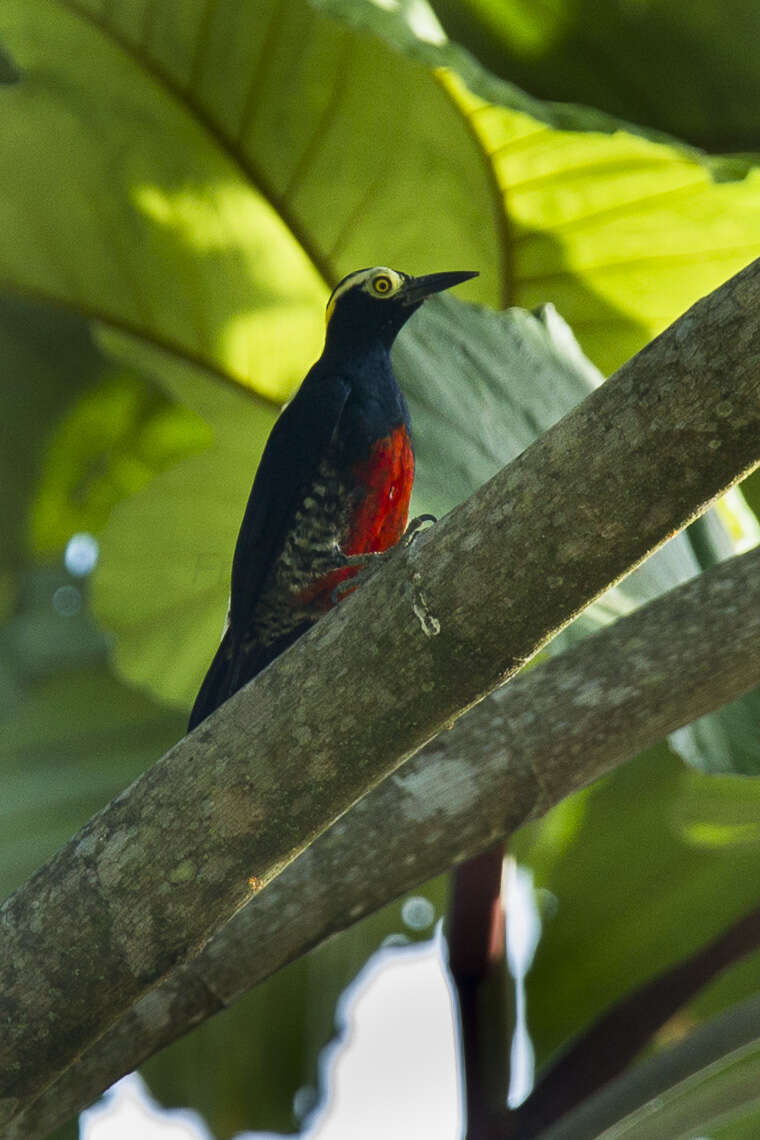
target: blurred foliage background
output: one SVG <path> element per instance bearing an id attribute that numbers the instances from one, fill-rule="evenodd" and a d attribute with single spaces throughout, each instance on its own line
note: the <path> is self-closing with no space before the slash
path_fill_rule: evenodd
<path id="1" fill-rule="evenodd" d="M 278 410 L 320 351 L 324 302 L 335 282 L 356 267 L 385 263 L 414 272 L 477 267 L 481 274 L 454 298 L 429 303 L 399 338 L 395 363 L 412 408 L 420 462 L 414 510 L 442 513 L 461 500 L 692 303 L 760 253 L 759 101 L 760 16 L 752 0 L 609 3 L 600 8 L 583 0 L 441 0 L 379 5 L 361 0 L 3 0 L 0 10 L 0 432 L 0 743 L 4 793 L 0 801 L 0 889 L 10 892 L 97 809 L 176 741 L 222 626 L 232 548 L 258 457 Z M 760 786 L 759 695 L 750 694 L 567 802 L 516 837 L 513 848 L 551 904 L 529 985 L 530 1025 L 540 1064 L 620 994 L 698 946 L 755 902 L 760 862 Z M 297 963 L 145 1067 L 151 1088 L 168 1102 L 200 1107 L 220 1139 L 243 1127 L 295 1130 L 294 1092 L 317 1082 L 316 1057 L 332 1032 L 335 1000 L 369 954 L 391 935 L 418 939 L 395 904 Z M 759 484 L 752 478 L 691 531 L 677 538 L 576 623 L 552 651 L 758 539 Z M 759 988 L 755 959 L 723 978 L 693 1007 L 691 1025 Z M 445 910 L 445 883 L 424 887 L 439 917 Z"/>

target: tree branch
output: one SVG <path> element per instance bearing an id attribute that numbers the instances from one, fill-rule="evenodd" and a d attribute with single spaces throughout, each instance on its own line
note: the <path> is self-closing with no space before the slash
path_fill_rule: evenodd
<path id="1" fill-rule="evenodd" d="M 0 1049 L 0 1122 L 9 1122 L 130 1008 L 200 949 L 223 924 L 360 797 L 472 704 L 510 676 L 577 613 L 760 461 L 760 377 L 754 348 L 760 335 L 760 263 L 755 263 L 698 304 L 476 494 L 377 574 L 370 589 L 361 589 L 99 814 L 3 906 L 0 1011 L 6 1029 Z M 529 802 L 544 808 L 590 776 L 585 755 L 580 766 L 563 748 L 563 755 L 530 779 Z M 531 809 L 524 801 L 509 807 L 491 803 L 475 847 L 494 840 Z M 394 846 L 384 825 L 386 875 Z"/>
<path id="2" fill-rule="evenodd" d="M 128 1015 L 70 1068 L 47 1093 L 9 1127 L 8 1140 L 34 1140 L 71 1115 L 147 1057 L 238 998 L 252 986 L 327 937 L 458 861 L 466 858 L 673 731 L 760 683 L 760 549 L 714 568 L 498 690 L 418 754 L 400 774 L 378 786 L 283 872 L 270 888 L 233 918 L 194 961 L 178 968 L 162 986 L 141 998 Z"/>

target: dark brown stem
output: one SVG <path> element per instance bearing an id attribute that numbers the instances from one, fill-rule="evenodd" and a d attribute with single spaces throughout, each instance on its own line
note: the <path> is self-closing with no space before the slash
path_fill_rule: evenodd
<path id="1" fill-rule="evenodd" d="M 509 1044 L 504 987 L 506 980 L 505 953 L 505 917 L 501 894 L 504 843 L 498 843 L 460 866 L 454 871 L 447 927 L 450 972 L 456 995 L 459 1013 L 460 1045 L 465 1086 L 467 1121 L 466 1140 L 490 1140 L 506 1100 L 509 1076 L 508 1062 Z"/>
<path id="2" fill-rule="evenodd" d="M 589 1028 L 542 1078 L 531 1095 L 511 1116 L 515 1131 L 513 1135 L 529 1140 L 598 1090 L 623 1070 L 672 1016 L 720 972 L 760 946 L 760 907 L 736 921 L 719 936 L 692 955 L 629 994 Z"/>

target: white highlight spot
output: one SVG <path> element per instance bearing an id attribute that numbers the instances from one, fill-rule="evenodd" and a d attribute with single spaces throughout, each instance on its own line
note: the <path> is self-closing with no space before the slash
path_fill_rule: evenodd
<path id="1" fill-rule="evenodd" d="M 330 1091 L 327 1104 L 315 1114 L 306 1135 L 310 1140 L 388 1140 L 389 1136 L 419 1140 L 457 1140 L 461 1135 L 461 1110 L 452 1002 L 439 948 L 434 942 L 418 947 L 388 950 L 375 954 L 340 1001 L 338 1017 L 342 1038 L 325 1052 L 323 1078 Z"/>
<path id="2" fill-rule="evenodd" d="M 506 943 L 508 965 L 515 982 L 515 1028 L 512 1041 L 508 1101 L 510 1108 L 515 1108 L 525 1100 L 533 1089 L 535 1070 L 535 1056 L 527 1024 L 525 979 L 531 967 L 541 935 L 541 922 L 536 902 L 532 873 L 529 869 L 521 867 L 510 857 L 505 863 L 505 886 L 507 905 Z"/>
<path id="3" fill-rule="evenodd" d="M 419 621 L 422 631 L 426 637 L 431 638 L 440 634 L 441 628 L 440 621 L 431 613 L 426 599 L 419 585 L 422 579 L 420 572 L 415 572 L 412 579 L 413 590 L 412 603 L 412 608 Z"/>
<path id="4" fill-rule="evenodd" d="M 69 573 L 78 577 L 85 577 L 93 571 L 97 563 L 99 555 L 99 545 L 97 539 L 89 533 L 82 532 L 73 534 L 67 544 L 64 555 L 64 564 Z"/>
<path id="5" fill-rule="evenodd" d="M 401 913 L 403 922 L 412 930 L 421 931 L 432 925 L 435 918 L 435 908 L 428 898 L 421 896 L 411 896 L 403 902 Z"/>
<path id="6" fill-rule="evenodd" d="M 116 1083 L 96 1105 L 82 1113 L 80 1120 L 80 1140 L 133 1140 L 138 1137 L 142 1140 L 213 1140 L 198 1113 L 187 1110 L 165 1111 L 150 1097 L 145 1082 L 134 1072 Z"/>

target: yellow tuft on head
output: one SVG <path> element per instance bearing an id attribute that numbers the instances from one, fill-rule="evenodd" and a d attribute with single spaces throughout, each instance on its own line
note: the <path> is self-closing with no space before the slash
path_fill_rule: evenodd
<path id="1" fill-rule="evenodd" d="M 393 297 L 403 285 L 406 275 L 382 265 L 370 268 L 353 272 L 344 278 L 335 288 L 329 298 L 326 309 L 326 324 L 329 324 L 339 298 L 347 292 L 353 290 L 360 290 L 379 300 Z"/>

